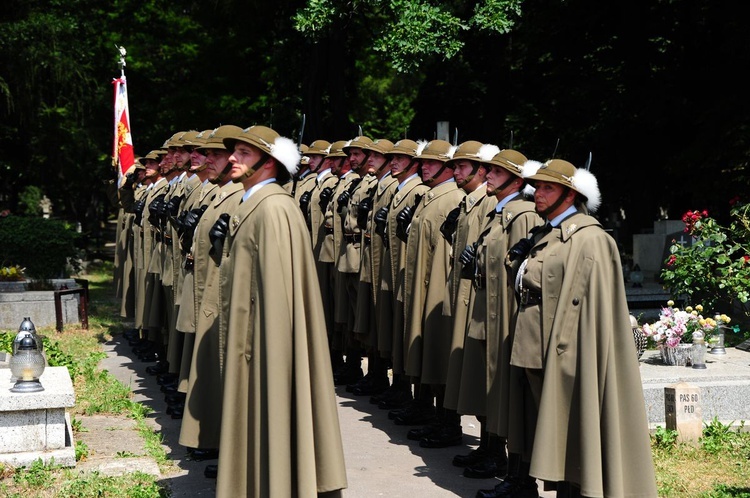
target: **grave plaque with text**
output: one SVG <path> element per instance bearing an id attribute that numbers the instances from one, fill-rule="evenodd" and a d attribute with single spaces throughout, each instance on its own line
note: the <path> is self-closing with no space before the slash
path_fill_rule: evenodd
<path id="1" fill-rule="evenodd" d="M 664 398 L 665 400 L 665 410 L 666 428 L 678 431 L 678 439 L 682 441 L 698 441 L 702 434 L 703 425 L 700 395 L 700 388 L 684 382 L 671 385 L 665 388 Z"/>

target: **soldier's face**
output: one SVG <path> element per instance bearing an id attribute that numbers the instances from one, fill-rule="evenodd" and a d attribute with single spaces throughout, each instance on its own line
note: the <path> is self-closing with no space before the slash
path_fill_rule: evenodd
<path id="1" fill-rule="evenodd" d="M 189 153 L 190 163 L 190 169 L 193 171 L 199 171 L 206 162 L 206 156 L 202 152 L 195 148 Z"/>
<path id="2" fill-rule="evenodd" d="M 309 166 L 310 171 L 317 172 L 319 168 L 324 161 L 324 156 L 317 154 L 312 154 L 308 156 L 309 158 L 309 163 L 308 168 Z"/>
<path id="3" fill-rule="evenodd" d="M 348 157 L 343 158 L 339 157 L 337 158 L 330 158 L 329 165 L 331 169 L 331 173 L 337 176 L 341 174 L 344 169 L 350 165 Z"/>
<path id="4" fill-rule="evenodd" d="M 375 173 L 379 172 L 381 168 L 385 165 L 387 161 L 385 156 L 380 153 L 372 150 L 370 154 L 367 158 L 367 169 L 368 173 Z"/>
<path id="5" fill-rule="evenodd" d="M 229 151 L 222 149 L 206 149 L 206 162 L 207 166 L 206 171 L 208 171 L 208 179 L 211 180 L 216 179 L 228 164 L 230 155 Z"/>
<path id="6" fill-rule="evenodd" d="M 560 214 L 573 204 L 575 197 L 575 191 L 567 189 L 562 185 L 557 183 L 542 181 L 537 181 L 535 187 L 534 199 L 536 211 L 540 213 L 544 213 L 554 205 L 562 195 L 566 199 L 552 212 L 546 214 L 547 219 L 549 220 Z"/>
<path id="7" fill-rule="evenodd" d="M 180 147 L 175 150 L 174 155 L 174 162 L 178 169 L 184 169 L 186 165 L 190 163 L 190 153 L 186 148 Z"/>
<path id="8" fill-rule="evenodd" d="M 406 171 L 410 164 L 412 159 L 408 156 L 403 154 L 393 154 L 390 160 L 390 164 L 392 175 L 397 176 L 401 174 Z"/>
<path id="9" fill-rule="evenodd" d="M 160 167 L 160 163 L 155 160 L 151 159 L 147 159 L 145 166 L 145 178 L 152 178 L 158 175 Z"/>
<path id="10" fill-rule="evenodd" d="M 441 161 L 437 160 L 430 159 L 426 159 L 421 161 L 421 165 L 422 177 L 423 181 L 433 179 L 434 175 L 442 168 L 443 164 Z"/>
<path id="11" fill-rule="evenodd" d="M 493 166 L 488 173 L 486 177 L 488 195 L 496 195 L 505 197 L 504 192 L 497 191 L 498 188 L 509 180 L 512 174 L 504 168 L 497 166 Z M 510 188 L 508 185 L 504 191 Z"/>
<path id="12" fill-rule="evenodd" d="M 233 181 L 238 181 L 247 176 L 251 176 L 253 167 L 259 167 L 258 162 L 262 156 L 261 150 L 250 144 L 238 141 L 235 145 L 234 150 L 228 160 L 232 163 L 232 168 L 229 174 L 229 178 Z"/>
<path id="13" fill-rule="evenodd" d="M 469 176 L 473 174 L 474 165 L 471 161 L 462 159 L 453 162 L 454 166 L 454 170 L 453 172 L 454 178 L 459 185 L 464 183 Z"/>
<path id="14" fill-rule="evenodd" d="M 358 169 L 364 165 L 366 158 L 364 151 L 360 148 L 352 148 L 349 152 L 348 157 L 350 162 L 353 169 Z"/>
<path id="15" fill-rule="evenodd" d="M 160 171 L 162 175 L 169 173 L 172 168 L 174 164 L 174 157 L 175 149 L 169 148 L 167 152 L 163 157 L 159 165 Z"/>

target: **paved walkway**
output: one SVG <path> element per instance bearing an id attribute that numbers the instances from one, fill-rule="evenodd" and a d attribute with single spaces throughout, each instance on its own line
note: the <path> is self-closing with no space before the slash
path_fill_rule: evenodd
<path id="1" fill-rule="evenodd" d="M 479 425 L 474 417 L 463 417 L 464 442 L 463 446 L 441 449 L 423 449 L 417 442 L 406 440 L 406 432 L 411 427 L 397 426 L 387 417 L 387 411 L 369 403 L 369 397 L 358 397 L 347 393 L 343 387 L 337 387 L 337 397 L 349 486 L 343 495 L 348 498 L 389 497 L 393 498 L 446 497 L 474 497 L 477 490 L 491 488 L 500 481 L 493 479 L 470 479 L 462 477 L 462 469 L 452 466 L 453 455 L 467 453 L 478 445 Z M 173 498 L 210 497 L 215 495 L 215 481 L 203 477 L 204 466 L 217 461 L 198 462 L 190 461 L 184 448 L 178 444 L 180 420 L 175 420 L 165 413 L 166 405 L 155 378 L 145 373 L 145 368 L 151 364 L 140 362 L 131 351 L 123 337 L 119 336 L 104 345 L 108 357 L 102 361 L 101 367 L 108 370 L 119 380 L 132 388 L 135 400 L 153 408 L 150 421 L 164 437 L 164 445 L 175 465 L 175 471 L 161 477 L 171 490 Z M 97 465 L 97 459 L 113 461 L 116 455 L 105 455 L 133 445 L 125 440 L 141 437 L 135 433 L 115 432 L 110 429 L 116 421 L 103 422 L 110 430 L 102 432 L 100 439 L 106 440 L 98 444 L 94 435 L 88 432 L 80 435 L 93 450 L 89 465 Z M 139 459 L 132 464 L 146 471 L 153 468 L 153 464 Z M 101 420 L 84 418 L 84 427 L 103 424 Z M 540 494 L 545 498 L 555 496 L 551 491 Z M 121 444 L 111 444 L 116 439 L 121 439 Z"/>

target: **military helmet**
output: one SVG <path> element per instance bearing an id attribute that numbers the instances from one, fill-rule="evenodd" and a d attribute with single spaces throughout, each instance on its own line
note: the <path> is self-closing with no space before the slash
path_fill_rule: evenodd
<path id="1" fill-rule="evenodd" d="M 416 157 L 418 159 L 430 159 L 445 162 L 449 161 L 453 156 L 455 149 L 448 141 L 438 139 L 428 142 L 424 148 Z"/>
<path id="2" fill-rule="evenodd" d="M 224 144 L 227 149 L 231 151 L 237 142 L 243 142 L 255 146 L 277 160 L 290 174 L 294 174 L 298 168 L 301 156 L 296 144 L 290 139 L 279 135 L 276 131 L 268 127 L 259 125 L 255 125 L 242 130 L 242 132 L 231 137 L 224 138 Z"/>
<path id="3" fill-rule="evenodd" d="M 182 137 L 185 142 L 184 147 L 192 150 L 199 148 L 205 144 L 209 135 L 213 132 L 213 129 L 208 129 L 202 131 L 198 133 L 193 137 Z"/>
<path id="4" fill-rule="evenodd" d="M 306 152 L 306 155 L 327 155 L 331 146 L 331 143 L 325 140 L 320 140 L 320 139 L 312 142 L 309 146 Z"/>
<path id="5" fill-rule="evenodd" d="M 402 139 L 395 143 L 390 151 L 385 154 L 388 155 L 400 154 L 405 155 L 413 157 L 417 154 L 417 150 L 418 146 L 417 142 L 407 139 Z"/>
<path id="6" fill-rule="evenodd" d="M 198 136 L 200 132 L 196 130 L 191 130 L 185 132 L 179 136 L 175 142 L 175 147 L 182 148 L 189 148 L 192 140 L 194 140 Z"/>
<path id="7" fill-rule="evenodd" d="M 369 137 L 363 136 L 358 136 L 348 142 L 343 148 L 343 152 L 348 155 L 350 148 L 360 148 L 366 151 L 372 145 L 373 141 Z"/>
<path id="8" fill-rule="evenodd" d="M 512 149 L 505 149 L 500 151 L 494 156 L 491 159 L 482 161 L 483 162 L 491 167 L 494 166 L 498 166 L 508 170 L 512 175 L 524 177 L 524 166 L 528 160 L 522 153 Z"/>
<path id="9" fill-rule="evenodd" d="M 185 133 L 183 130 L 172 135 L 170 138 L 166 139 L 162 146 L 162 149 L 167 149 L 170 147 L 177 147 L 176 142 L 181 135 Z"/>
<path id="10" fill-rule="evenodd" d="M 329 148 L 329 152 L 327 153 L 326 157 L 345 157 L 348 155 L 344 151 L 344 147 L 347 145 L 348 141 L 337 141 L 331 144 Z"/>
<path id="11" fill-rule="evenodd" d="M 601 196 L 595 176 L 585 169 L 577 168 L 569 162 L 561 159 L 552 159 L 540 165 L 535 173 L 528 175 L 527 180 L 533 184 L 537 181 L 542 181 L 560 184 L 573 190 L 580 194 L 584 197 L 586 205 L 589 211 L 595 212 L 601 203 Z"/>
<path id="12" fill-rule="evenodd" d="M 373 141 L 370 145 L 366 147 L 367 150 L 371 150 L 379 153 L 385 155 L 393 149 L 394 145 L 392 142 L 386 139 L 378 139 Z"/>
<path id="13" fill-rule="evenodd" d="M 205 138 L 204 144 L 197 147 L 198 150 L 205 152 L 206 149 L 221 149 L 226 150 L 223 140 L 236 135 L 242 132 L 242 128 L 234 125 L 222 125 L 212 130 Z"/>
<path id="14" fill-rule="evenodd" d="M 300 165 L 305 165 L 309 164 L 309 157 L 307 154 L 307 152 L 309 148 L 306 144 L 300 144 L 298 148 L 302 156 L 300 160 Z"/>

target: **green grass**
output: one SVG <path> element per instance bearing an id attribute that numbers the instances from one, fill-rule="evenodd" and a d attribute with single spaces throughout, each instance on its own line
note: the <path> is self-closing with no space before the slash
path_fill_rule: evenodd
<path id="1" fill-rule="evenodd" d="M 133 400 L 132 390 L 100 367 L 98 362 L 106 356 L 101 345 L 125 329 L 119 317 L 119 301 L 114 298 L 111 262 L 90 267 L 85 277 L 89 282 L 89 330 L 84 330 L 78 325 L 68 325 L 61 334 L 50 327 L 37 329 L 39 334 L 44 337 L 45 354 L 50 365 L 67 367 L 73 380 L 76 394 L 76 405 L 70 410 L 73 433 L 86 432 L 85 423 L 79 417 L 100 414 L 106 414 L 131 417 L 135 422 L 136 431 L 143 437 L 145 452 L 156 461 L 162 471 L 169 471 L 171 463 L 162 444 L 163 438 L 145 422 L 151 409 Z M 74 469 L 44 464 L 40 460 L 27 467 L 16 468 L 0 465 L 0 498 L 21 497 L 59 498 L 88 497 L 165 498 L 169 496 L 168 490 L 158 483 L 157 477 L 139 472 L 116 477 L 102 475 L 97 472 L 82 473 Z M 0 333 L 0 350 L 11 352 L 15 330 Z M 76 461 L 86 460 L 90 451 L 84 441 L 76 440 Z M 131 455 L 120 452 L 115 457 L 123 458 Z"/>

